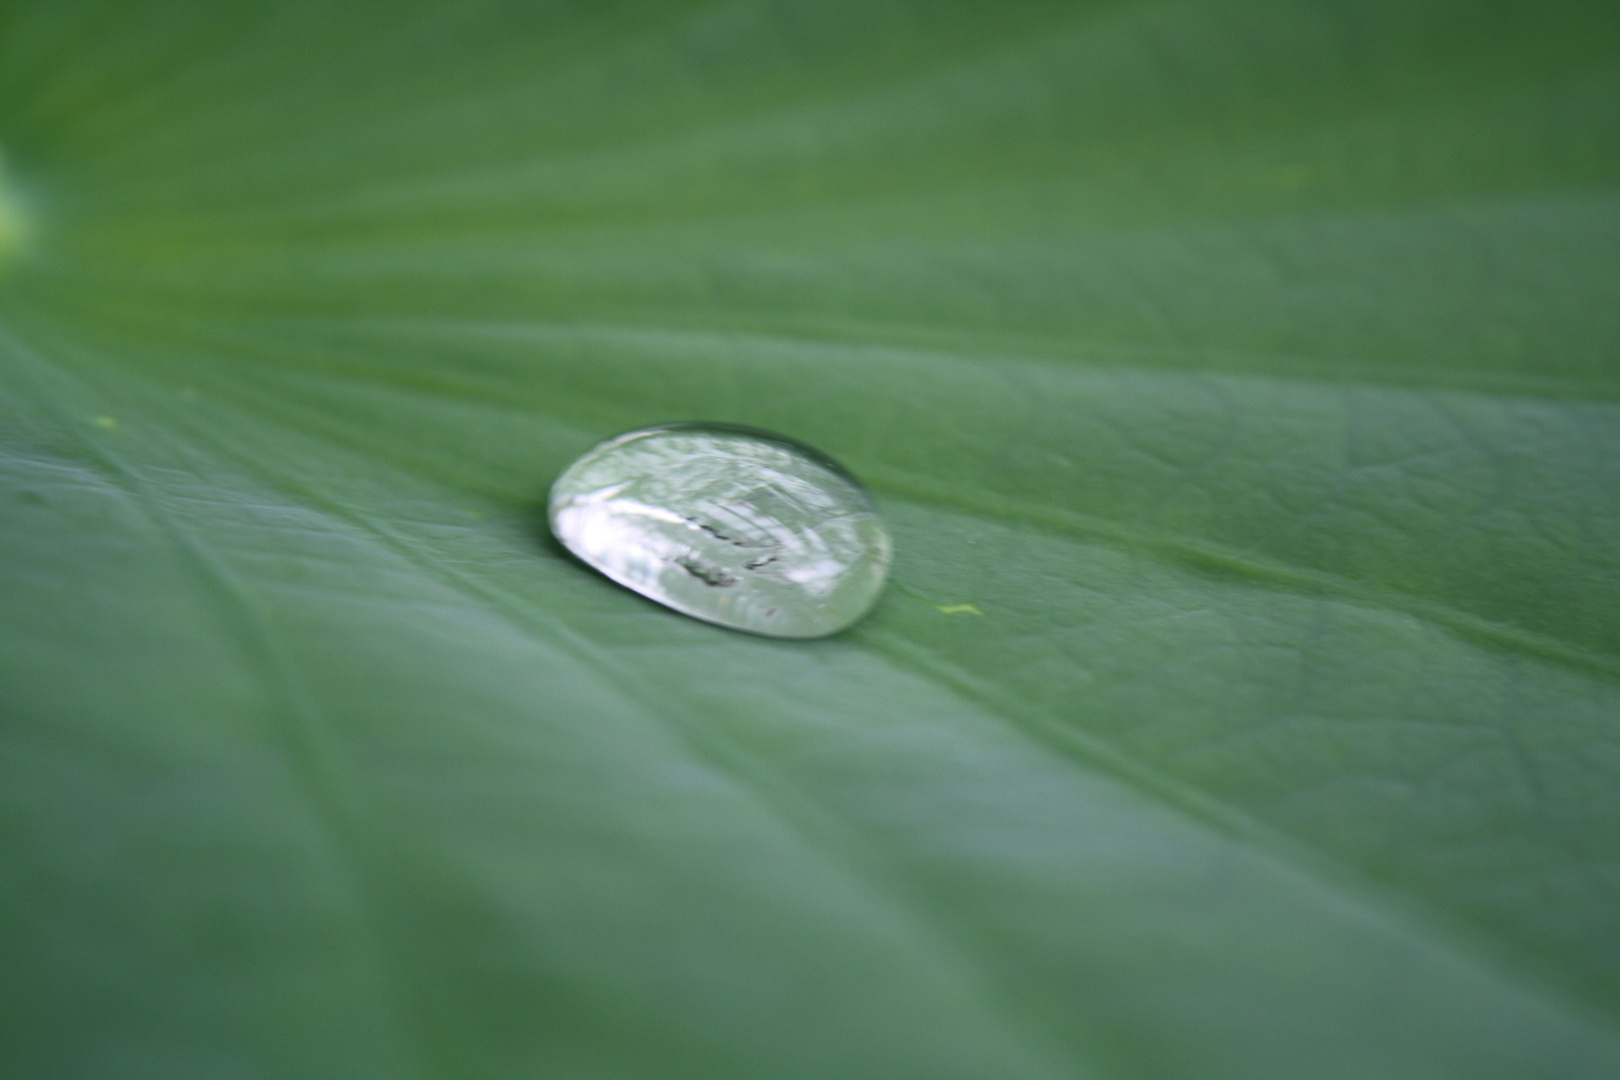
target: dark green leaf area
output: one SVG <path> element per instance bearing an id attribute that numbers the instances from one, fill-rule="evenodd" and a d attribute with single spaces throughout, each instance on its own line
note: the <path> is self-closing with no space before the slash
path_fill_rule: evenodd
<path id="1" fill-rule="evenodd" d="M 730 4 L 172 3 L 13 3 L 0 12 L 0 971 L 0 1075 L 39 1077 L 402 1077 L 1334 1080 L 1620 1076 L 1620 25 L 1603 4 L 756 2 Z M 897 539 L 891 589 L 866 622 L 825 642 L 768 642 L 683 619 L 591 574 L 544 533 L 548 483 L 595 440 L 630 427 L 691 418 L 777 429 L 835 455 L 872 486 Z"/>

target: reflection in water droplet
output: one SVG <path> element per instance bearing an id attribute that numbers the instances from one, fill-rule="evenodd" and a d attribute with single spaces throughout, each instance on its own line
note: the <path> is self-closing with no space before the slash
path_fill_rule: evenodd
<path id="1" fill-rule="evenodd" d="M 856 622 L 875 602 L 887 574 L 891 551 L 889 535 L 866 491 L 836 463 L 800 443 L 766 432 L 725 424 L 672 424 L 630 432 L 595 446 L 560 475 L 549 495 L 549 520 L 554 534 L 575 555 L 610 578 L 677 611 L 725 626 L 774 637 L 809 638 L 832 634 Z"/>

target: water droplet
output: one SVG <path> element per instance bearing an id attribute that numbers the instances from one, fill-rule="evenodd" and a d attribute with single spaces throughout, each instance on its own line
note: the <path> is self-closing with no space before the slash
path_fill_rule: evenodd
<path id="1" fill-rule="evenodd" d="M 875 602 L 888 571 L 891 549 L 890 537 L 868 494 L 841 466 L 809 447 L 770 432 L 722 424 L 686 423 L 632 431 L 597 445 L 569 467 L 551 487 L 548 516 L 554 534 L 576 556 L 618 583 L 685 614 L 720 625 L 776 638 L 814 638 L 834 633 L 856 622 Z"/>

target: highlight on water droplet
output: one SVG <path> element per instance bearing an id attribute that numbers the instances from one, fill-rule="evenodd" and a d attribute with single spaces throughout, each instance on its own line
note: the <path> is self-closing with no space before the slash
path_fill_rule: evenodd
<path id="1" fill-rule="evenodd" d="M 873 606 L 883 586 L 891 559 L 891 538 L 869 495 L 850 474 L 830 458 L 790 438 L 755 429 L 718 423 L 679 423 L 630 431 L 595 446 L 565 470 L 550 490 L 548 516 L 553 534 L 578 558 L 616 582 L 684 614 L 727 627 L 779 638 L 812 638 L 830 635 L 855 623 Z"/>

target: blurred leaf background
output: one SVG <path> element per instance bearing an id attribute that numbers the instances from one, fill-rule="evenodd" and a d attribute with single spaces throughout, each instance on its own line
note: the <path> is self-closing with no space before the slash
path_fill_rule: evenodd
<path id="1" fill-rule="evenodd" d="M 842 1080 L 1599 1078 L 1620 1075 L 1620 26 L 1609 2 L 1021 2 L 854 0 L 622 3 L 10 0 L 0 7 L 0 971 L 0 1075 L 22 1078 L 838 1078 Z M 660 610 L 562 557 L 538 513 L 550 479 L 595 440 L 638 424 L 698 417 L 774 428 L 823 448 L 868 480 L 897 533 L 892 588 L 868 622 L 807 645 L 746 638 Z"/>

